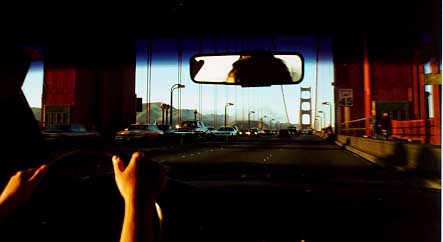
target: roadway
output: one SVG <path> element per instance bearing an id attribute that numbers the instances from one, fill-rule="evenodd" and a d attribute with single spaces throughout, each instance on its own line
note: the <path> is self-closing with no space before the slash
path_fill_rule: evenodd
<path id="1" fill-rule="evenodd" d="M 296 137 L 287 138 L 269 137 L 259 137 L 253 138 L 245 137 L 241 137 L 235 140 L 227 142 L 209 142 L 203 145 L 176 151 L 169 151 L 155 156 L 154 160 L 159 162 L 176 163 L 208 163 L 247 162 L 269 164 L 275 164 L 307 166 L 325 166 L 348 167 L 365 167 L 372 166 L 369 162 L 345 150 L 334 144 L 327 143 L 316 136 L 301 135 Z"/>
<path id="2" fill-rule="evenodd" d="M 104 151 L 109 155 L 118 154 L 125 160 L 129 160 L 130 155 L 136 151 L 141 151 L 153 160 L 166 166 L 170 176 L 185 180 L 198 180 L 211 179 L 211 177 L 233 177 L 242 176 L 246 173 L 250 174 L 267 170 L 279 177 L 292 178 L 299 176 L 309 177 L 314 180 L 331 178 L 335 179 L 344 178 L 359 179 L 363 181 L 373 181 L 400 185 L 400 184 L 434 188 L 424 179 L 391 169 L 381 167 L 333 143 L 326 142 L 316 135 L 301 135 L 282 138 L 275 136 L 251 137 L 240 137 L 227 141 L 210 141 L 202 143 L 188 143 L 165 146 L 161 145 L 154 146 L 146 144 L 109 144 L 100 148 L 88 146 L 93 151 Z M 84 158 L 77 158 L 78 162 L 68 164 L 65 170 L 72 170 L 73 176 L 77 176 L 76 172 L 81 171 L 82 176 L 88 177 L 103 174 L 114 174 L 110 157 L 97 159 L 92 156 L 83 162 Z M 65 155 L 78 148 L 59 149 L 53 153 L 53 157 L 57 157 L 61 154 Z"/>

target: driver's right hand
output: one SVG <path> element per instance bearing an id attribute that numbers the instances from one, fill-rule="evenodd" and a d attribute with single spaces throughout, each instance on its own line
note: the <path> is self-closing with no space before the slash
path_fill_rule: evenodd
<path id="1" fill-rule="evenodd" d="M 119 156 L 115 155 L 112 158 L 116 183 L 119 190 L 125 202 L 135 202 L 138 204 L 153 204 L 157 200 L 158 196 L 164 185 L 165 181 L 165 169 L 159 164 L 150 160 L 140 152 L 134 152 L 129 163 L 126 168 L 123 160 Z"/>

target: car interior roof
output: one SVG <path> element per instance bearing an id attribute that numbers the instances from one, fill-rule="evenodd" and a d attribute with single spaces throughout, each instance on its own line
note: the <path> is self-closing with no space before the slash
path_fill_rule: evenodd
<path id="1" fill-rule="evenodd" d="M 235 1 L 231 0 L 215 1 L 166 0 L 153 4 L 147 2 L 147 6 L 130 2 L 107 3 L 94 6 L 89 3 L 75 2 L 67 3 L 60 6 L 38 3 L 25 3 L 30 7 L 14 6 L 6 7 L 1 17 L 3 36 L 9 37 L 15 41 L 48 44 L 48 43 L 90 41 L 94 39 L 107 40 L 147 38 L 154 36 L 207 35 L 230 34 L 336 34 L 346 35 L 355 33 L 368 32 L 405 37 L 418 32 L 441 32 L 441 1 L 435 0 L 390 1 L 376 0 L 361 2 L 340 0 L 336 1 L 289 1 L 283 0 L 263 1 Z"/>

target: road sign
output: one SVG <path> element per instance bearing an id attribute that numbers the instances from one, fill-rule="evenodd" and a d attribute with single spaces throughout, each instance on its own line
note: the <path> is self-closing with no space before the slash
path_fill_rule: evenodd
<path id="1" fill-rule="evenodd" d="M 339 106 L 353 106 L 353 89 L 339 89 L 339 96 L 338 100 Z"/>
<path id="2" fill-rule="evenodd" d="M 425 74 L 425 79 L 424 81 L 425 85 L 441 85 L 442 83 L 442 77 L 441 73 L 436 73 L 438 74 Z"/>

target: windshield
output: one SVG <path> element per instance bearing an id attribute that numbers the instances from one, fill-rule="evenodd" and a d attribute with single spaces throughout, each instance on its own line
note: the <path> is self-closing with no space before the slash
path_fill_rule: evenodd
<path id="1" fill-rule="evenodd" d="M 197 127 L 197 123 L 192 121 L 184 121 L 186 122 L 182 122 L 180 126 L 184 128 L 195 128 Z"/>
<path id="2" fill-rule="evenodd" d="M 117 190 L 112 156 L 118 153 L 127 164 L 134 152 L 139 151 L 151 161 L 166 167 L 167 181 L 158 203 L 166 208 L 165 216 L 172 222 L 163 227 L 175 236 L 198 241 L 213 241 L 205 235 L 224 234 L 219 228 L 233 229 L 225 234 L 250 234 L 253 241 L 273 241 L 280 231 L 298 230 L 293 241 L 322 241 L 327 234 L 338 237 L 351 230 L 371 237 L 370 231 L 376 231 L 380 238 L 402 241 L 399 231 L 433 242 L 439 222 L 441 177 L 441 1 L 414 1 L 410 4 L 366 1 L 361 8 L 337 0 L 322 4 L 315 1 L 301 1 L 291 4 L 281 1 L 271 1 L 266 3 L 235 1 L 211 3 L 167 0 L 160 7 L 123 4 L 116 12 L 84 10 L 102 20 L 94 21 L 81 11 L 75 16 L 54 15 L 36 11 L 32 18 L 21 12 L 13 18 L 26 18 L 28 24 L 5 34 L 5 44 L 0 44 L 0 79 L 4 84 L 0 89 L 5 136 L 0 163 L 1 184 L 6 184 L 14 172 L 43 164 L 55 164 L 41 190 L 49 189 L 50 198 L 40 203 L 55 207 L 45 221 L 38 220 L 38 231 L 62 231 L 71 236 L 74 227 L 56 222 L 70 217 L 92 234 L 104 234 L 114 241 L 116 235 L 103 232 L 94 224 L 107 224 L 118 236 L 123 203 Z M 290 79 L 279 76 L 266 57 L 281 60 Z M 81 192 L 87 190 L 87 195 L 100 201 L 91 205 L 99 208 L 89 209 Z M 297 59 L 284 58 L 282 53 L 296 53 Z M 40 21 L 42 15 L 51 16 L 51 21 Z M 77 158 L 73 153 L 82 151 L 88 153 Z M 287 218 L 298 222 L 279 223 Z M 104 153 L 106 158 L 97 157 L 96 153 Z M 234 214 L 230 219 L 215 219 Z M 415 211 L 406 220 L 407 211 Z M 98 220 L 90 219 L 96 211 Z M 109 209 L 109 215 L 100 209 Z"/>

